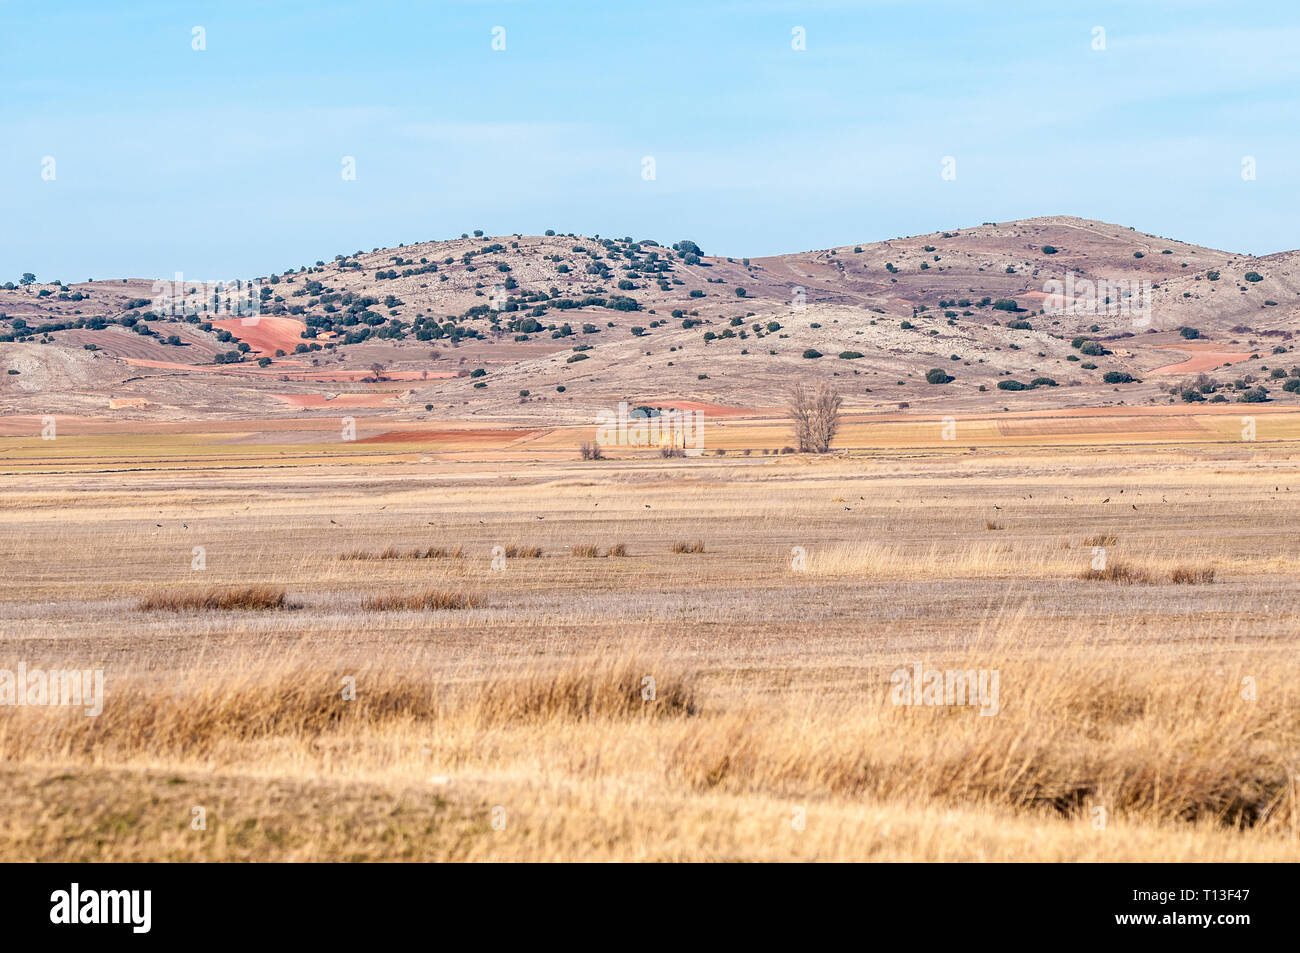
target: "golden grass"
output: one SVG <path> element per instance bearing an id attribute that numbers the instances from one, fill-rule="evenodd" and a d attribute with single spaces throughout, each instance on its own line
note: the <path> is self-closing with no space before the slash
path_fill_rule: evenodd
<path id="1" fill-rule="evenodd" d="M 0 663 L 104 668 L 104 712 L 91 718 L 74 708 L 11 707 L 0 720 L 0 860 L 1300 860 L 1295 751 L 1300 749 L 1300 662 L 1293 651 L 1300 562 L 1285 483 L 1289 453 L 1197 447 L 1181 452 L 1053 453 L 860 459 L 733 455 L 594 470 L 574 462 L 520 465 L 503 479 L 494 467 L 460 460 L 405 475 L 368 466 L 189 474 L 122 473 L 119 488 L 69 472 L 5 486 L 0 541 L 8 582 L 0 597 Z M 192 547 L 206 546 L 211 592 L 288 588 L 302 607 L 293 613 L 194 612 L 178 616 L 121 611 L 160 594 L 193 592 Z M 997 715 L 973 705 L 896 705 L 891 675 L 914 667 L 998 672 Z M 573 540 L 614 540 L 603 563 L 551 558 L 500 567 L 489 554 L 505 539 L 511 555 L 572 552 Z M 1082 580 L 1097 547 L 1149 585 L 1099 587 Z M 711 559 L 682 563 L 673 541 L 708 539 Z M 459 557 L 427 557 L 429 538 L 458 541 Z M 187 828 L 192 805 L 209 807 L 207 832 Z M 427 611 L 463 596 L 474 611 Z M 1001 507 L 996 536 L 985 531 L 992 500 Z M 497 807 L 510 818 L 500 832 L 489 824 Z M 429 514 L 429 483 L 439 484 L 439 507 Z M 806 811 L 807 827 L 792 829 L 791 810 Z"/>
<path id="2" fill-rule="evenodd" d="M 576 544 L 571 547 L 571 555 L 583 558 L 595 558 L 600 556 L 600 548 L 595 544 L 585 543 L 587 544 Z"/>
<path id="3" fill-rule="evenodd" d="M 509 558 L 540 558 L 543 554 L 542 548 L 538 546 L 515 543 L 511 543 L 504 547 L 504 555 Z"/>
<path id="4" fill-rule="evenodd" d="M 286 607 L 286 594 L 284 588 L 271 585 L 253 585 L 233 588 L 211 587 L 195 591 L 162 591 L 153 593 L 140 601 L 137 607 L 140 611 L 209 611 L 282 609 Z"/>
<path id="5" fill-rule="evenodd" d="M 674 543 L 671 547 L 670 551 L 675 554 L 697 554 L 705 552 L 705 547 L 702 541 L 697 540 L 692 542 L 680 541 Z"/>

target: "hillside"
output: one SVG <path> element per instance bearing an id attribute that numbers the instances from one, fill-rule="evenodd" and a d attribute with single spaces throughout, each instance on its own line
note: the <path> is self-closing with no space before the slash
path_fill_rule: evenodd
<path id="1" fill-rule="evenodd" d="M 262 306 L 256 319 L 214 315 L 203 288 L 186 283 L 188 314 L 156 314 L 154 282 L 138 278 L 0 288 L 0 398 L 3 412 L 116 414 L 161 417 L 333 412 L 380 413 L 409 417 L 582 420 L 622 399 L 643 403 L 690 401 L 745 410 L 777 407 L 791 379 L 833 377 L 852 410 L 995 409 L 1169 402 L 1168 386 L 1209 370 L 1216 383 L 1269 377 L 1274 348 L 1289 371 L 1293 336 L 1300 327 L 1300 251 L 1255 258 L 1182 243 L 1115 225 L 1067 217 L 1045 217 L 752 260 L 710 256 L 688 241 L 669 247 L 652 241 L 568 235 L 470 237 L 354 253 L 251 279 Z M 1105 282 L 1148 283 L 1150 311 L 1124 310 L 1136 300 L 1099 292 L 1084 313 L 1042 313 L 1053 304 L 1050 288 Z M 1272 400 L 1297 401 L 1277 380 L 1267 391 Z M 1204 392 L 1211 399 L 1237 400 L 1244 388 Z M 1134 377 L 1134 382 L 1106 383 L 1107 374 Z M 1010 379 L 1026 389 L 1001 389 Z"/>

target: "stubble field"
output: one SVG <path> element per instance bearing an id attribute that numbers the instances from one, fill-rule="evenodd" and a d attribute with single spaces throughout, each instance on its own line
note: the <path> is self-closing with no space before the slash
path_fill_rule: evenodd
<path id="1" fill-rule="evenodd" d="M 103 713 L 59 707 L 0 707 L 0 858 L 8 860 L 734 860 L 1294 860 L 1300 857 L 1300 662 L 1295 655 L 1300 563 L 1295 442 L 1139 445 L 1044 446 L 1026 431 L 990 448 L 912 447 L 905 452 L 578 461 L 574 454 L 375 457 L 322 449 L 280 466 L 257 443 L 196 455 L 180 436 L 150 435 L 150 454 L 131 469 L 129 445 L 98 436 L 67 458 L 32 462 L 15 442 L 0 480 L 0 667 L 103 669 Z M 896 671 L 973 671 L 995 694 L 958 704 L 897 704 Z M 234 599 L 236 608 L 179 608 L 198 596 Z M 269 587 L 275 608 L 250 608 L 253 587 Z M 115 461 L 105 474 L 86 463 L 97 456 Z"/>

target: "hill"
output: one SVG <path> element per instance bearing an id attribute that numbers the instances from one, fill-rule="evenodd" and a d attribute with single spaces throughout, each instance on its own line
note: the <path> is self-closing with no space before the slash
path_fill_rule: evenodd
<path id="1" fill-rule="evenodd" d="M 1097 221 L 1053 216 L 754 259 L 711 256 L 687 239 L 669 246 L 643 239 L 567 235 L 468 237 L 337 255 L 297 269 L 208 286 L 187 280 L 181 289 L 139 278 L 0 287 L 0 400 L 3 412 L 128 414 L 167 417 L 336 412 L 475 418 L 580 421 L 620 400 L 651 404 L 687 401 L 741 410 L 777 407 L 791 379 L 832 378 L 853 410 L 998 409 L 1169 402 L 1171 383 L 1183 388 L 1207 371 L 1217 386 L 1198 396 L 1235 401 L 1281 366 L 1289 374 L 1293 335 L 1300 326 L 1300 251 L 1257 258 L 1209 249 Z M 251 297 L 260 303 L 256 317 L 215 311 L 214 302 Z M 1267 396 L 1295 402 L 1278 379 Z"/>

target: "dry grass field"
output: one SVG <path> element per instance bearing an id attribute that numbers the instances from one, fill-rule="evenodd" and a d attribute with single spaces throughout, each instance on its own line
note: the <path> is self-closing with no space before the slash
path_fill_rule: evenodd
<path id="1" fill-rule="evenodd" d="M 1300 562 L 1294 422 L 1259 443 L 1245 444 L 1212 417 L 1163 432 L 1098 423 L 1091 433 L 975 420 L 953 446 L 904 421 L 876 446 L 818 457 L 753 453 L 674 460 L 638 455 L 580 463 L 575 435 L 546 431 L 536 453 L 495 446 L 429 455 L 399 444 L 296 443 L 286 435 L 221 443 L 177 433 L 0 438 L 0 668 L 102 669 L 103 711 L 33 706 L 0 708 L 0 860 L 1300 860 L 1300 660 L 1295 653 Z M 973 672 L 985 695 L 899 695 L 897 672 Z M 762 435 L 762 424 L 738 421 L 717 434 Z"/>

